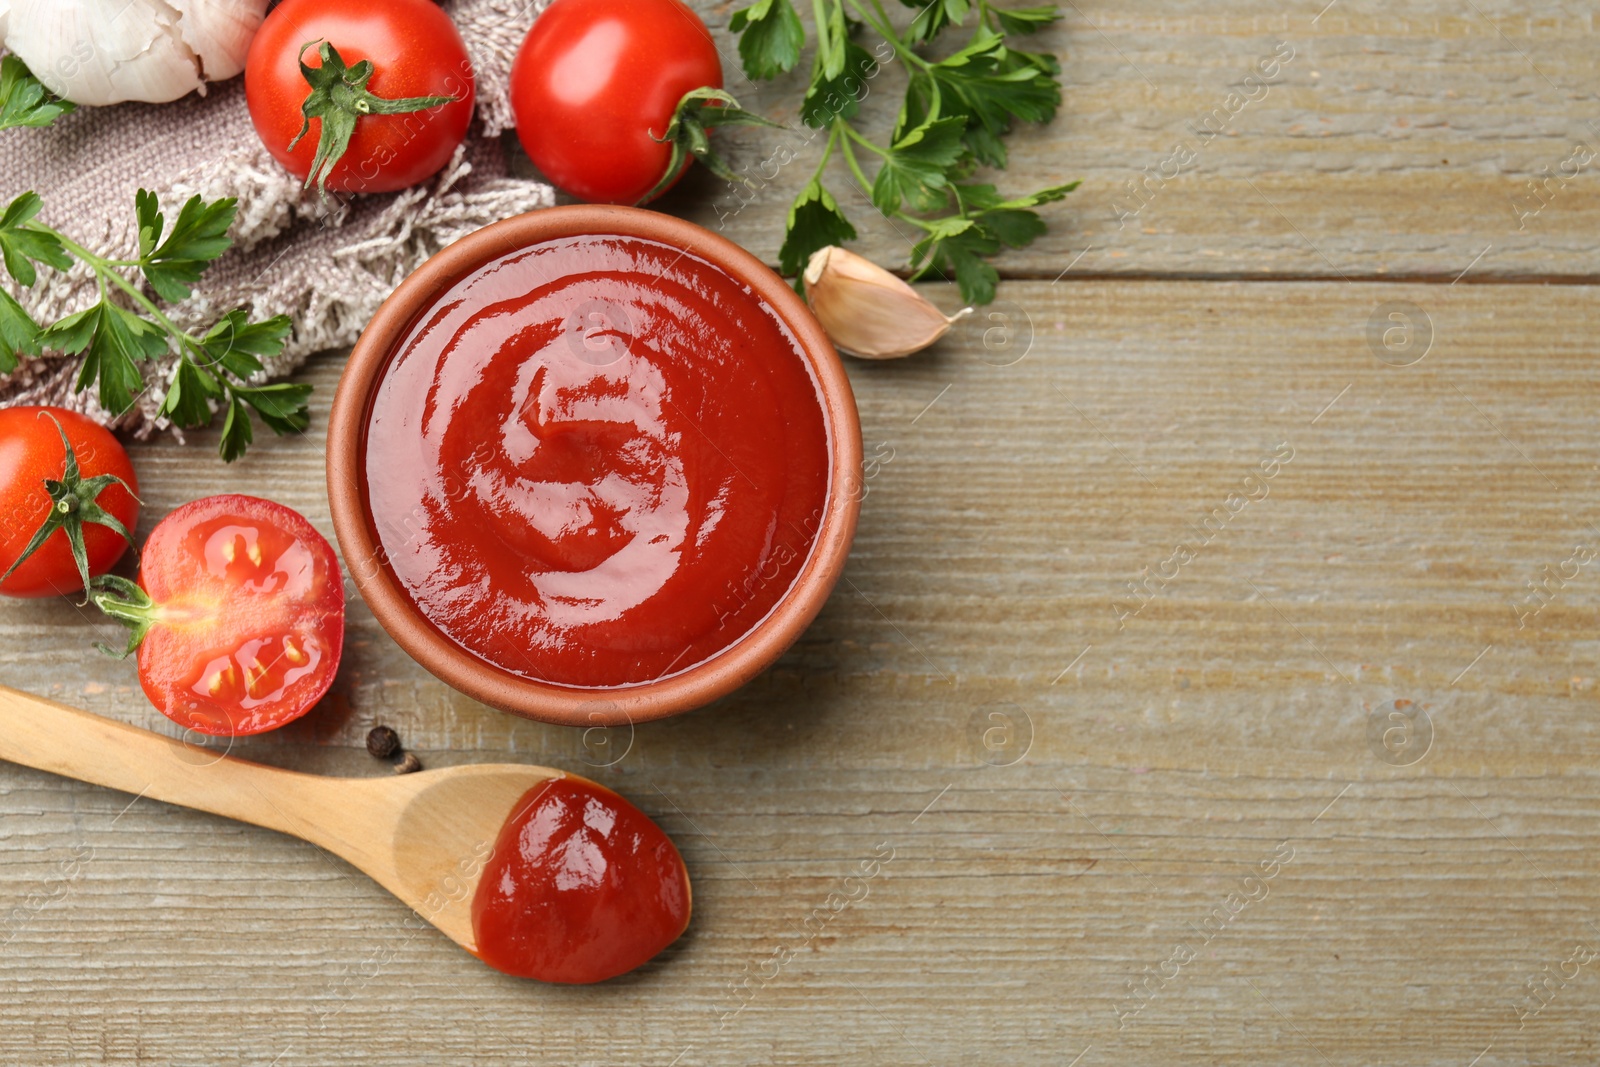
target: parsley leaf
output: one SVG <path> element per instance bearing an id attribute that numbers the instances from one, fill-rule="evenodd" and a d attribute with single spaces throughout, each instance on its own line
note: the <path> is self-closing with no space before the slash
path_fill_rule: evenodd
<path id="1" fill-rule="evenodd" d="M 16 127 L 42 127 L 50 125 L 55 119 L 74 110 L 76 105 L 52 95 L 16 55 L 6 55 L 0 62 L 0 129 Z"/>
<path id="2" fill-rule="evenodd" d="M 1072 182 L 1008 200 L 1000 198 L 992 185 L 958 185 L 953 188 L 966 213 L 931 221 L 926 236 L 915 245 L 912 259 L 918 278 L 935 270 L 957 281 L 965 302 L 983 305 L 993 301 L 999 273 L 987 260 L 1006 246 L 1021 248 L 1046 231 L 1045 223 L 1032 208 L 1061 199 L 1080 184 Z"/>
<path id="3" fill-rule="evenodd" d="M 906 7 L 918 10 L 906 32 L 908 42 L 919 43 L 930 41 L 948 26 L 962 24 L 971 7 L 970 0 L 901 0 Z"/>
<path id="4" fill-rule="evenodd" d="M 282 383 L 251 387 L 235 383 L 217 372 L 219 367 L 241 381 L 262 370 L 261 358 L 275 356 L 282 348 L 293 324 L 284 315 L 257 322 L 250 322 L 247 309 L 239 308 L 226 314 L 197 342 L 198 353 L 208 362 L 203 367 L 185 359 L 177 368 L 162 412 L 184 426 L 202 426 L 212 422 L 211 401 L 226 400 L 226 412 L 218 451 L 226 463 L 240 457 L 253 440 L 250 407 L 277 435 L 303 431 L 311 424 L 308 403 L 311 385 Z"/>
<path id="5" fill-rule="evenodd" d="M 57 322 L 41 335 L 40 344 L 71 355 L 86 354 L 74 391 L 80 392 L 98 379 L 100 405 L 118 416 L 131 408 L 137 393 L 144 391 L 144 382 L 136 364 L 161 354 L 168 349 L 167 336 L 156 325 L 102 298 L 97 304 Z"/>
<path id="6" fill-rule="evenodd" d="M 992 213 L 1024 210 L 1059 201 L 1080 186 L 1080 180 L 1061 185 L 1049 187 L 1021 197 L 1006 199 L 1000 196 L 993 185 L 983 184 L 959 184 L 953 187 L 959 201 L 968 212 L 976 211 L 985 216 Z"/>
<path id="7" fill-rule="evenodd" d="M 222 386 L 212 374 L 187 360 L 181 360 L 176 367 L 159 413 L 183 427 L 196 427 L 208 424 L 213 417 L 209 401 L 222 399 L 225 394 Z"/>
<path id="8" fill-rule="evenodd" d="M 994 15 L 1001 33 L 1030 34 L 1036 32 L 1059 20 L 1060 11 L 1053 5 L 1016 9 L 1008 9 L 993 7 L 988 8 L 988 13 Z"/>
<path id="9" fill-rule="evenodd" d="M 840 244 L 857 236 L 855 229 L 841 211 L 833 197 L 814 177 L 793 203 L 788 214 L 786 237 L 779 253 L 781 272 L 786 275 L 799 275 L 813 253 L 824 247 Z"/>
<path id="10" fill-rule="evenodd" d="M 825 129 L 837 120 L 853 119 L 868 91 L 867 82 L 877 73 L 878 61 L 867 50 L 846 37 L 840 50 L 842 60 L 837 73 L 815 75 L 805 95 L 800 112 L 802 123 L 817 129 Z"/>
<path id="11" fill-rule="evenodd" d="M 15 198 L 0 216 L 0 255 L 8 272 L 23 286 L 32 286 L 37 277 L 32 260 L 62 270 L 69 269 L 73 262 L 56 236 L 25 226 L 39 212 L 42 202 L 37 193 L 28 191 Z"/>
<path id="12" fill-rule="evenodd" d="M 791 0 L 759 0 L 755 4 L 735 12 L 730 20 L 729 31 L 741 35 L 738 46 L 746 73 L 753 80 L 770 79 L 793 68 L 798 62 L 805 37 L 804 29 Z"/>
<path id="13" fill-rule="evenodd" d="M 230 463 L 244 454 L 253 440 L 253 431 L 248 413 L 242 400 L 236 395 L 230 399 L 222 428 L 219 452 L 224 462 Z"/>
<path id="14" fill-rule="evenodd" d="M 287 316 L 281 315 L 256 323 L 250 322 L 247 309 L 239 308 L 230 312 L 215 324 L 201 339 L 201 346 L 209 362 L 220 365 L 236 378 L 246 379 L 263 369 L 261 359 L 274 357 L 281 351 L 293 325 Z"/>
<path id="15" fill-rule="evenodd" d="M 11 295 L 0 288 L 0 374 L 9 374 L 17 368 L 19 356 L 30 356 L 39 354 L 40 328 Z"/>
<path id="16" fill-rule="evenodd" d="M 142 189 L 136 195 L 136 210 L 139 232 L 140 268 L 156 293 L 169 303 L 187 299 L 207 266 L 232 244 L 227 232 L 236 215 L 236 199 L 227 197 L 207 204 L 199 195 L 192 196 L 182 207 L 165 241 L 161 241 L 164 222 L 155 194 Z"/>
<path id="17" fill-rule="evenodd" d="M 999 209 L 979 215 L 979 222 L 987 232 L 1009 247 L 1016 248 L 1025 247 L 1048 229 L 1037 212 L 1014 209 Z"/>
<path id="18" fill-rule="evenodd" d="M 911 78 L 908 94 L 909 114 L 928 114 L 937 98 L 945 115 L 961 115 L 967 123 L 966 143 L 978 160 L 991 166 L 1004 167 L 1008 158 L 1001 137 L 1009 132 L 1015 120 L 1043 123 L 1053 118 L 1060 103 L 1059 65 L 1053 57 L 1015 51 L 1006 47 L 1004 37 L 981 25 L 967 46 Z"/>
<path id="19" fill-rule="evenodd" d="M 973 304 L 986 304 L 993 301 L 999 273 L 986 259 L 1000 250 L 1001 242 L 988 233 L 973 219 L 957 216 L 934 220 L 925 237 L 913 247 L 912 262 L 917 278 L 935 270 L 958 281 L 963 300 Z"/>
<path id="20" fill-rule="evenodd" d="M 986 205 L 986 208 L 1010 209 L 1015 208 L 1030 208 L 1061 201 L 1081 185 L 1081 181 L 1073 181 L 1059 185 L 1048 187 L 1027 195 Z"/>
<path id="21" fill-rule="evenodd" d="M 909 200 L 921 206 L 934 206 L 929 198 L 947 185 L 947 172 L 965 152 L 962 138 L 965 128 L 965 121 L 958 117 L 948 117 L 921 124 L 898 138 L 885 157 L 873 184 L 872 197 L 874 204 L 887 215 L 899 209 L 903 201 Z"/>
<path id="22" fill-rule="evenodd" d="M 302 432 L 310 426 L 308 403 L 312 387 L 305 384 L 280 382 L 253 388 L 235 387 L 233 392 L 236 399 L 241 399 L 252 407 L 266 424 L 278 435 Z"/>
<path id="23" fill-rule="evenodd" d="M 847 16 L 842 3 L 835 3 L 824 14 L 819 12 L 817 29 L 819 40 L 813 71 L 814 79 L 819 72 L 824 79 L 838 79 L 845 70 L 847 57 L 846 49 L 861 24 Z"/>

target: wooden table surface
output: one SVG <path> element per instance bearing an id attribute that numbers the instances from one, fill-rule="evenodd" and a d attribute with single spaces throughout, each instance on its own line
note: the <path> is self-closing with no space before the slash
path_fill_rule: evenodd
<path id="1" fill-rule="evenodd" d="M 1000 300 L 926 355 L 887 364 L 850 363 L 872 467 L 846 579 L 796 648 L 745 690 L 695 714 L 608 735 L 521 722 L 456 695 L 405 657 L 353 597 L 346 664 L 326 705 L 289 729 L 233 746 L 251 759 L 333 774 L 385 774 L 361 747 L 371 724 L 391 723 L 429 766 L 510 759 L 572 768 L 622 790 L 677 838 L 696 882 L 696 918 L 684 939 L 645 969 L 596 989 L 545 987 L 489 972 L 340 860 L 280 835 L 22 769 L 0 765 L 0 1055 L 3 1064 L 323 1065 L 548 1064 L 1593 1064 L 1600 1007 L 1596 610 L 1600 606 L 1596 194 L 1595 6 L 1573 0 L 1071 1 L 1044 43 L 1063 58 L 1066 106 L 1054 125 L 1017 134 L 1006 189 L 1084 178 L 1035 247 L 1005 256 Z M 261 442 L 241 464 L 165 441 L 133 448 L 147 503 L 141 526 L 205 492 L 256 491 L 299 509 L 330 536 L 320 435 L 341 359 L 310 364 L 317 420 L 305 438 Z M 114 628 L 60 601 L 0 605 L 0 680 L 168 733 L 130 668 L 91 652 Z M 735 156 L 754 168 L 785 142 L 799 155 L 745 206 L 701 175 L 664 204 L 774 258 L 783 215 L 817 147 L 791 132 L 737 130 Z M 1227 103 L 1258 59 L 1292 54 L 1257 99 Z M 859 246 L 884 263 L 903 263 L 907 242 L 879 219 Z M 797 82 L 755 89 L 731 85 L 776 115 L 794 106 Z M 726 6 L 700 6 L 731 57 Z"/>

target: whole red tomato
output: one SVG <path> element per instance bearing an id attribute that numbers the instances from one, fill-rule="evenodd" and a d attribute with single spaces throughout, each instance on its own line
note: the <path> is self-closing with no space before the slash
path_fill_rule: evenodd
<path id="1" fill-rule="evenodd" d="M 248 108 L 257 131 L 272 156 L 302 179 L 310 174 L 325 119 L 312 118 L 309 131 L 290 149 L 303 126 L 302 106 L 313 89 L 300 69 L 302 49 L 306 66 L 324 67 L 312 42 L 327 41 L 349 69 L 369 59 L 374 69 L 365 89 L 384 99 L 454 97 L 452 101 L 401 114 L 359 113 L 343 156 L 327 175 L 326 188 L 339 192 L 383 192 L 407 188 L 437 173 L 449 160 L 468 129 L 475 98 L 475 83 L 464 43 L 448 16 L 432 0 L 285 0 L 268 15 L 251 42 L 245 73 Z"/>
<path id="2" fill-rule="evenodd" d="M 121 479 L 129 488 L 110 482 L 93 501 L 132 532 L 138 516 L 137 482 L 126 451 L 108 430 L 78 413 L 60 408 L 28 406 L 0 409 L 0 574 L 12 566 L 50 515 L 53 500 L 43 482 L 62 479 L 67 458 L 60 434 L 64 430 L 78 461 L 82 481 L 109 474 Z M 0 594 L 18 597 L 37 597 L 74 593 L 84 588 L 64 530 L 58 529 L 0 584 Z M 128 548 L 128 541 L 108 526 L 85 522 L 82 532 L 91 576 L 107 572 Z"/>
<path id="3" fill-rule="evenodd" d="M 520 141 L 536 166 L 561 189 L 587 202 L 635 204 L 656 186 L 668 166 L 671 149 L 651 137 L 663 135 L 683 94 L 701 87 L 722 88 L 722 72 L 718 53 L 703 21 L 679 0 L 556 0 L 537 18 L 512 67 L 511 100 Z"/>
<path id="4" fill-rule="evenodd" d="M 154 706 L 180 725 L 209 735 L 248 736 L 281 726 L 308 712 L 329 688 L 340 662 L 344 630 L 344 593 L 339 562 L 327 540 L 300 514 L 273 501 L 232 494 L 203 498 L 177 508 L 156 525 L 143 547 L 138 585 L 113 576 L 96 583 L 95 604 L 133 629 L 141 685 Z"/>

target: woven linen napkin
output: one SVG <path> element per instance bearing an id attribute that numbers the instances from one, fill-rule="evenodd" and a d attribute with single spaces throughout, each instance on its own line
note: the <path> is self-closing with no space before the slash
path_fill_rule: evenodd
<path id="1" fill-rule="evenodd" d="M 406 191 L 320 200 L 266 153 L 249 118 L 242 76 L 171 103 L 82 107 L 45 129 L 13 129 L 0 135 L 0 205 L 30 188 L 44 197 L 40 219 L 101 253 L 127 259 L 135 255 L 134 194 L 141 187 L 156 192 L 169 219 L 189 195 L 238 198 L 233 246 L 209 268 L 190 299 L 171 308 L 168 315 L 185 330 L 204 330 L 232 308 L 247 307 L 255 319 L 285 313 L 295 324 L 283 354 L 268 362 L 259 380 L 282 377 L 315 351 L 350 346 L 394 286 L 441 247 L 493 221 L 555 202 L 549 185 L 510 176 L 500 134 L 513 124 L 508 101 L 509 66 L 537 11 L 527 0 L 455 0 L 445 3 L 467 46 L 476 78 L 477 110 L 472 128 L 452 161 L 434 178 Z M 80 360 L 48 352 L 0 378 L 0 406 L 42 403 L 69 407 L 140 438 L 171 426 L 157 415 L 175 357 L 142 365 L 146 386 L 131 410 L 116 418 L 98 405 L 94 387 L 73 393 Z M 9 287 L 37 321 L 47 323 L 90 305 L 99 297 L 93 274 L 79 263 L 67 274 L 43 269 L 32 288 Z"/>

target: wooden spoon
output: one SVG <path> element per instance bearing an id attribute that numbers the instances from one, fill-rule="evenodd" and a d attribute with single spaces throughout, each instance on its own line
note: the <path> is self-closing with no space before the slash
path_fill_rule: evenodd
<path id="1" fill-rule="evenodd" d="M 468 951 L 479 955 L 470 910 L 484 865 L 518 800 L 544 780 L 574 776 L 546 767 L 502 764 L 473 765 L 370 778 L 329 778 L 252 763 L 0 686 L 0 758 L 49 772 L 281 831 L 324 847 L 362 870 Z"/>

